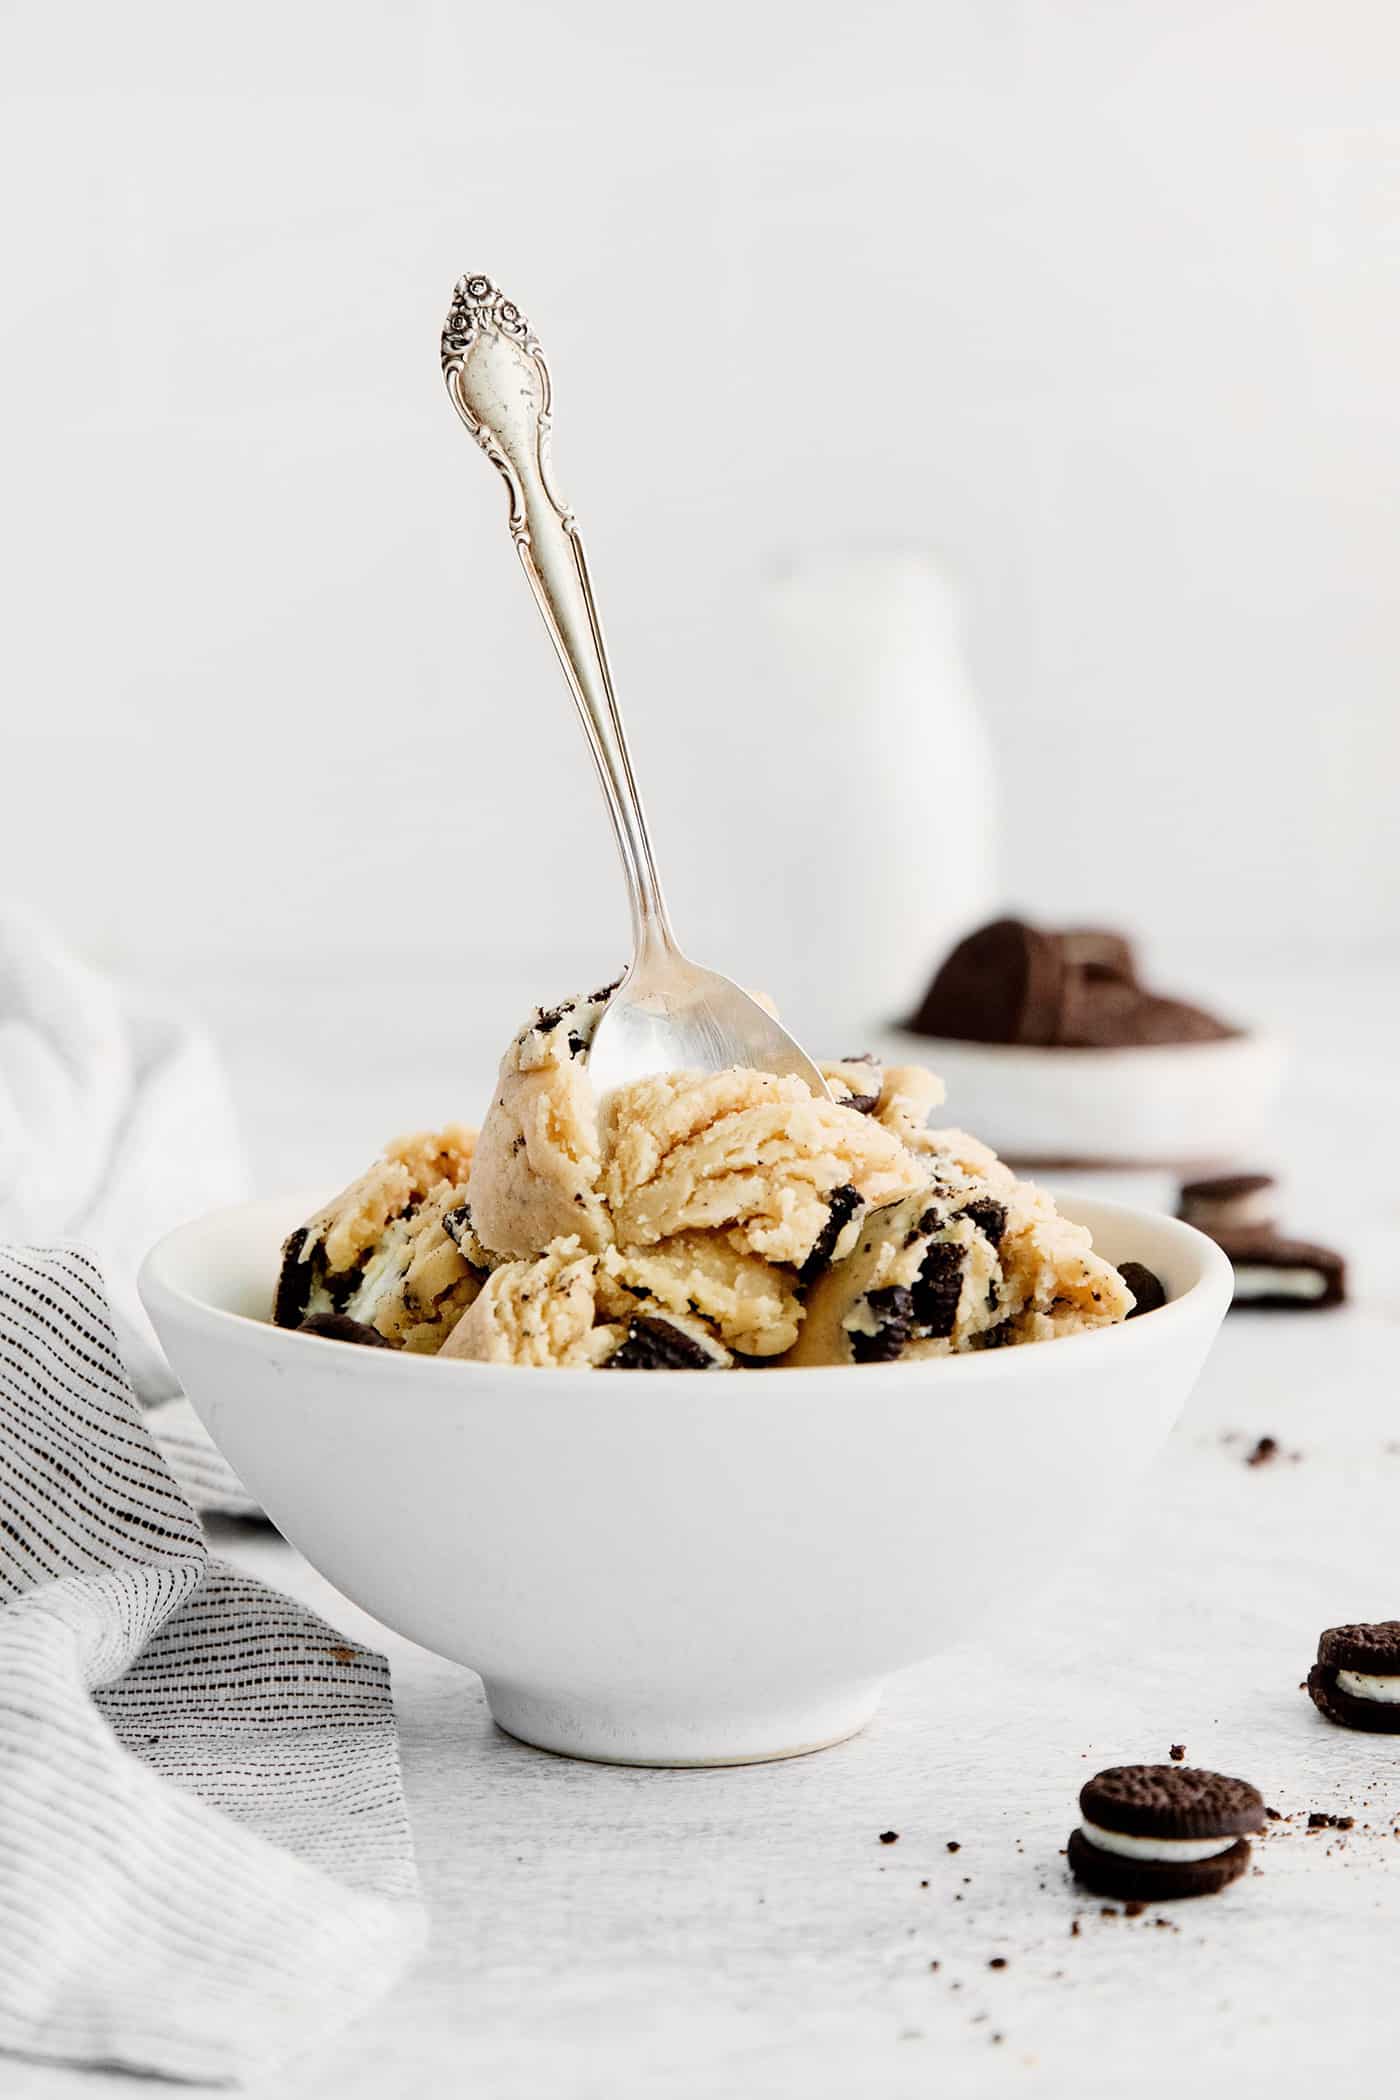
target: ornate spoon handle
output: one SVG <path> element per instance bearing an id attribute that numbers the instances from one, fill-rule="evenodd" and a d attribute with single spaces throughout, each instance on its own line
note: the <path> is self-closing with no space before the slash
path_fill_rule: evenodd
<path id="1" fill-rule="evenodd" d="M 551 382 L 543 351 L 522 313 L 483 274 L 460 278 L 442 334 L 442 363 L 447 388 L 459 416 L 508 484 L 512 538 L 578 709 L 607 803 L 627 881 L 636 952 L 675 946 L 654 861 L 649 834 L 617 705 L 605 643 L 582 541 L 574 516 L 553 487 L 550 460 Z"/>

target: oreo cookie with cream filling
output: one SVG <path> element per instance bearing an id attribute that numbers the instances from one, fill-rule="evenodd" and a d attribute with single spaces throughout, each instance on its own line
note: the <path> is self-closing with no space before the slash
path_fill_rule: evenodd
<path id="1" fill-rule="evenodd" d="M 1318 1244 L 1284 1238 L 1268 1230 L 1215 1232 L 1211 1235 L 1231 1260 L 1234 1271 L 1233 1308 L 1296 1312 L 1328 1309 L 1346 1301 L 1346 1271 L 1344 1258 L 1337 1251 Z"/>
<path id="2" fill-rule="evenodd" d="M 1277 1184 L 1273 1176 L 1263 1173 L 1238 1173 L 1203 1177 L 1181 1184 L 1176 1215 L 1209 1235 L 1238 1230 L 1268 1230 L 1277 1224 Z"/>
<path id="3" fill-rule="evenodd" d="M 1217 1893 L 1244 1872 L 1252 1854 L 1247 1835 L 1263 1827 L 1267 1811 L 1258 1790 L 1243 1780 L 1178 1764 L 1108 1768 L 1087 1781 L 1079 1796 L 1081 1823 L 1069 1838 L 1068 1863 L 1077 1880 L 1101 1896 L 1154 1902 Z"/>
<path id="4" fill-rule="evenodd" d="M 1400 1733 L 1400 1621 L 1349 1624 L 1324 1630 L 1318 1642 L 1317 1659 L 1307 1678 L 1308 1694 L 1324 1717 L 1338 1725 L 1366 1732 Z"/>

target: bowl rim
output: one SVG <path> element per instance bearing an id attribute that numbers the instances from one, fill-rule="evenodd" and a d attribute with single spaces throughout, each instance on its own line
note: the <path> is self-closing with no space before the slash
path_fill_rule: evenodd
<path id="1" fill-rule="evenodd" d="M 1074 1348 L 1079 1362 L 1107 1348 L 1152 1348 L 1216 1311 L 1223 1317 L 1233 1291 L 1233 1270 L 1226 1252 L 1200 1230 L 1168 1214 L 1107 1199 L 1071 1196 L 1058 1208 L 1075 1223 L 1083 1210 L 1110 1223 L 1116 1218 L 1151 1227 L 1194 1262 L 1198 1274 L 1176 1298 L 1140 1318 L 1055 1338 L 1051 1343 L 907 1362 L 746 1368 L 743 1374 L 745 1390 L 755 1380 L 790 1391 L 795 1382 L 840 1375 L 842 1385 L 867 1387 L 873 1382 L 948 1380 L 974 1376 L 983 1382 L 1026 1374 L 1028 1351 L 1053 1346 L 1058 1365 L 1066 1361 L 1058 1352 Z M 345 1342 L 274 1325 L 212 1302 L 170 1279 L 169 1266 L 190 1240 L 252 1211 L 310 1215 L 318 1199 L 273 1195 L 219 1207 L 175 1227 L 155 1243 L 144 1258 L 138 1276 L 139 1296 L 159 1331 L 161 1313 L 167 1311 L 239 1347 L 269 1336 L 291 1351 L 334 1351 L 348 1377 L 373 1378 L 393 1365 L 414 1364 L 410 1377 L 455 1382 L 463 1392 L 484 1382 L 496 1389 L 503 1374 L 542 1369 L 347 1346 Z M 641 1369 L 628 1373 L 629 1380 L 672 1384 L 691 1375 L 674 1369 Z M 602 1381 L 603 1394 L 614 1389 L 611 1381 Z"/>
<path id="2" fill-rule="evenodd" d="M 1008 1044 L 982 1041 L 974 1038 L 950 1038 L 919 1034 L 897 1020 L 875 1024 L 885 1040 L 915 1048 L 937 1070 L 938 1061 L 975 1055 L 1008 1066 L 1048 1062 L 1066 1069 L 1072 1064 L 1079 1068 L 1081 1079 L 1086 1068 L 1120 1060 L 1193 1058 L 1202 1062 L 1280 1056 L 1285 1048 L 1282 1037 L 1264 1030 L 1243 1029 L 1223 1038 L 1174 1044 L 1126 1044 L 1110 1046 Z"/>

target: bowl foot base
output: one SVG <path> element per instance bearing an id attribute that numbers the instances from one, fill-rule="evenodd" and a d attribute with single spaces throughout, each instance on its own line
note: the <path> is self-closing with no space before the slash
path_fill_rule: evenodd
<path id="1" fill-rule="evenodd" d="M 779 1760 L 807 1755 L 848 1740 L 869 1722 L 879 1703 L 882 1683 L 866 1683 L 778 1707 L 740 1706 L 693 1710 L 656 1701 L 630 1707 L 618 1701 L 595 1702 L 565 1693 L 538 1692 L 488 1679 L 484 1691 L 496 1726 L 519 1741 L 554 1754 L 601 1763 L 663 1767 L 713 1767 Z"/>

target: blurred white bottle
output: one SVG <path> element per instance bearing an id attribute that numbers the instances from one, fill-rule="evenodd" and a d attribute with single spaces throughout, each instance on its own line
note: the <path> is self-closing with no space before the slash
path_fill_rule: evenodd
<path id="1" fill-rule="evenodd" d="M 796 773 L 815 798 L 798 813 L 805 839 L 822 842 L 826 867 L 818 888 L 804 848 L 797 846 L 789 865 L 804 884 L 813 951 L 830 972 L 823 987 L 809 986 L 804 1005 L 821 1027 L 850 1032 L 908 1015 L 948 946 L 992 912 L 997 900 L 997 790 L 992 744 L 964 661 L 957 601 L 941 566 L 925 552 L 803 554 L 784 563 L 773 579 L 771 597 L 783 662 L 781 689 L 765 697 L 806 759 Z M 861 1048 L 843 1037 L 836 1050 Z"/>

